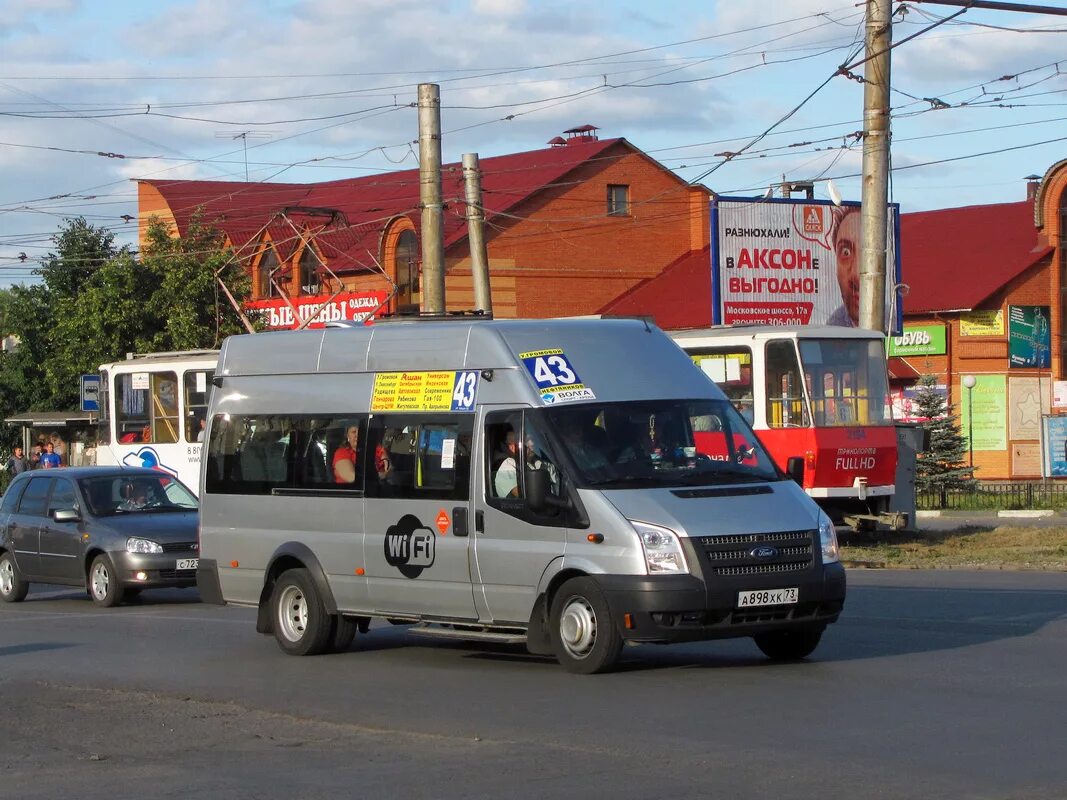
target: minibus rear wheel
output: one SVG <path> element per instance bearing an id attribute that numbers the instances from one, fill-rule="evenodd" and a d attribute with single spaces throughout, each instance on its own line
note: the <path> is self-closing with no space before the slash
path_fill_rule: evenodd
<path id="1" fill-rule="evenodd" d="M 334 629 L 333 620 L 327 612 L 307 570 L 303 568 L 295 568 L 284 571 L 276 581 L 271 601 L 274 617 L 274 632 L 276 640 L 283 651 L 291 655 L 316 655 L 325 651 L 331 640 Z"/>
<path id="2" fill-rule="evenodd" d="M 776 661 L 788 661 L 804 659 L 816 649 L 820 641 L 824 629 L 820 627 L 775 631 L 754 636 L 754 640 L 761 651 L 769 658 Z"/>
<path id="3" fill-rule="evenodd" d="M 553 598 L 550 616 L 550 636 L 555 654 L 563 667 L 571 672 L 581 674 L 594 674 L 608 669 L 616 662 L 622 647 L 622 639 L 611 618 L 609 606 L 603 592 L 595 580 L 588 577 L 578 577 L 566 581 Z"/>

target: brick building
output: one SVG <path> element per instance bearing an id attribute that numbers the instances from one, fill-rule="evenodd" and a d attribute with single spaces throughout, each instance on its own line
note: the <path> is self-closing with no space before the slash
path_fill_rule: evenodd
<path id="1" fill-rule="evenodd" d="M 592 313 L 675 262 L 708 252 L 708 190 L 690 186 L 624 139 L 598 139 L 592 126 L 583 126 L 553 140 L 547 149 L 481 159 L 481 178 L 494 312 L 497 317 L 544 317 Z M 144 180 L 138 182 L 141 231 L 154 216 L 182 235 L 196 217 L 225 233 L 227 243 L 251 270 L 256 308 L 283 310 L 291 304 L 315 309 L 335 295 L 374 306 L 379 298 L 388 312 L 420 304 L 419 171 L 411 170 L 316 184 L 252 184 L 228 182 Z M 449 310 L 472 309 L 474 303 L 461 164 L 443 166 L 446 304 Z M 280 328 L 293 317 L 275 313 Z"/>
<path id="2" fill-rule="evenodd" d="M 948 399 L 962 417 L 963 433 L 972 445 L 976 476 L 984 480 L 1041 478 L 1050 445 L 1043 443 L 1044 420 L 1050 415 L 1067 414 L 1065 319 L 1067 208 L 1067 159 L 1052 166 L 1040 180 L 1031 180 L 1026 201 L 904 214 L 901 220 L 903 279 L 908 288 L 904 301 L 905 339 L 890 343 L 892 359 L 919 373 L 932 374 L 946 389 Z M 907 397 L 898 396 L 898 406 L 907 413 Z"/>

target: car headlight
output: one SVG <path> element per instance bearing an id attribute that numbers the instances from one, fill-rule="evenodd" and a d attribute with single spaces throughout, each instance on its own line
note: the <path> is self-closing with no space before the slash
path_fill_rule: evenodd
<path id="1" fill-rule="evenodd" d="M 822 556 L 822 562 L 825 564 L 836 562 L 840 560 L 840 552 L 834 524 L 825 512 L 820 511 L 819 516 L 819 534 Z"/>
<path id="2" fill-rule="evenodd" d="M 144 554 L 155 554 L 163 552 L 163 548 L 159 543 L 146 539 L 138 537 L 128 537 L 126 544 L 126 548 L 129 553 Z"/>
<path id="3" fill-rule="evenodd" d="M 669 529 L 631 520 L 633 526 L 641 542 L 648 574 L 681 574 L 688 573 L 689 569 L 677 534 Z"/>

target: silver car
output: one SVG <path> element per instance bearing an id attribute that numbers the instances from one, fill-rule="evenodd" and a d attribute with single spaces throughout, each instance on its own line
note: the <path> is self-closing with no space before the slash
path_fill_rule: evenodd
<path id="1" fill-rule="evenodd" d="M 118 467 L 82 467 L 31 471 L 20 474 L 11 483 L 0 502 L 0 599 L 10 603 L 24 600 L 31 582 L 83 586 L 94 603 L 109 608 L 137 595 L 142 589 L 158 587 L 194 587 L 198 562 L 198 501 L 179 480 L 159 470 Z"/>

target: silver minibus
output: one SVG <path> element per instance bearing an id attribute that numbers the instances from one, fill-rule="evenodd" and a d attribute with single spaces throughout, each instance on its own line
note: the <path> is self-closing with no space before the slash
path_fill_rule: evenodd
<path id="1" fill-rule="evenodd" d="M 833 525 L 798 485 L 804 459 L 791 461 L 789 476 L 775 465 L 746 422 L 715 385 L 659 328 L 640 320 L 488 320 L 465 318 L 388 320 L 368 326 L 234 336 L 223 344 L 213 382 L 201 471 L 201 528 L 198 584 L 204 601 L 258 607 L 257 630 L 274 635 L 283 651 L 300 656 L 344 649 L 375 620 L 409 624 L 422 635 L 524 644 L 531 653 L 554 656 L 570 671 L 589 674 L 610 668 L 624 645 L 748 637 L 772 660 L 807 657 L 842 611 L 846 586 Z"/>

